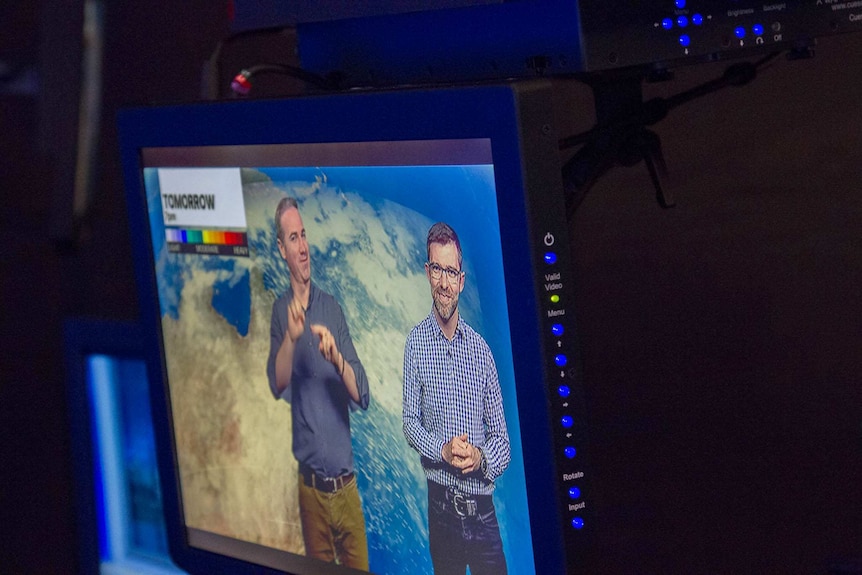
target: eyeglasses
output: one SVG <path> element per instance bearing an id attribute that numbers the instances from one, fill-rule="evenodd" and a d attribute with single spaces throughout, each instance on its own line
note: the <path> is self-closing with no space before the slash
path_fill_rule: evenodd
<path id="1" fill-rule="evenodd" d="M 428 262 L 427 265 L 429 269 L 431 277 L 436 280 L 440 280 L 444 271 L 448 279 L 451 283 L 459 279 L 463 272 L 449 267 L 445 268 L 434 262 Z"/>

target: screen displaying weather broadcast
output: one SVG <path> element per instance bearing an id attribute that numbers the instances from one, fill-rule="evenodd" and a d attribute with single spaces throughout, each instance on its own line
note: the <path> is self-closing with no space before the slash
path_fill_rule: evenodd
<path id="1" fill-rule="evenodd" d="M 450 559 L 452 525 L 468 530 L 458 546 L 505 573 L 535 573 L 513 355 L 494 170 L 490 139 L 151 148 L 143 149 L 143 180 L 148 208 L 182 510 L 189 545 L 295 573 L 432 573 L 436 562 Z M 443 389 L 448 381 L 458 382 L 454 390 Z"/>
<path id="2" fill-rule="evenodd" d="M 152 401 L 169 548 L 173 562 L 190 573 L 291 573 L 301 575 L 360 573 L 571 574 L 581 572 L 594 545 L 585 396 L 580 376 L 558 131 L 551 83 L 539 81 L 495 86 L 334 94 L 275 100 L 220 102 L 123 110 L 119 122 L 131 235 L 137 272 L 144 355 L 153 380 Z"/>

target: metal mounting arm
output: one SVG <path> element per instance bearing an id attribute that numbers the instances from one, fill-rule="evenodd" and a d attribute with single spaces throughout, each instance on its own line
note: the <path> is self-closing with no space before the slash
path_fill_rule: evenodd
<path id="1" fill-rule="evenodd" d="M 566 200 L 567 215 L 571 219 L 587 193 L 600 177 L 616 165 L 633 166 L 641 161 L 645 163 L 655 190 L 657 201 L 662 208 L 674 207 L 675 202 L 667 182 L 668 176 L 659 136 L 647 128 L 666 117 L 673 108 L 726 87 L 745 85 L 756 77 L 757 70 L 779 54 L 773 53 L 755 62 L 741 62 L 728 67 L 720 77 L 668 98 L 654 98 L 644 103 L 642 89 L 643 78 L 641 74 L 627 75 L 611 78 L 600 77 L 591 83 L 595 99 L 597 122 L 591 130 L 560 140 L 560 150 L 582 146 L 563 166 L 562 171 Z"/>

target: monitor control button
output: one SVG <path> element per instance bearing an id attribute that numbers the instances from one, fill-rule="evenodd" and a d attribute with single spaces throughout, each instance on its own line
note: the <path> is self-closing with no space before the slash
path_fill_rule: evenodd
<path id="1" fill-rule="evenodd" d="M 551 246 L 555 243 L 555 239 L 554 235 L 549 232 L 544 236 L 544 244 L 549 247 Z"/>
<path id="2" fill-rule="evenodd" d="M 582 518 L 580 517 L 576 517 L 572 519 L 571 523 L 573 528 L 580 530 L 584 527 L 584 522 Z"/>

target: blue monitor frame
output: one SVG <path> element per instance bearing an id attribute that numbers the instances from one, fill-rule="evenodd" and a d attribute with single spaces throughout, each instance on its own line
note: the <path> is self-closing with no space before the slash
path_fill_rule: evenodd
<path id="1" fill-rule="evenodd" d="M 159 186 L 152 169 L 200 166 L 194 154 L 209 150 L 208 165 L 273 166 L 267 146 L 361 145 L 377 143 L 408 149 L 415 142 L 483 142 L 489 144 L 499 235 L 500 284 L 482 291 L 478 300 L 496 292 L 510 319 L 505 323 L 512 344 L 507 351 L 511 368 L 514 412 L 506 415 L 516 422 L 530 536 L 532 568 L 539 573 L 577 573 L 590 543 L 589 470 L 584 456 L 587 438 L 582 389 L 578 369 L 567 233 L 551 84 L 544 82 L 526 82 L 506 85 L 328 95 L 284 100 L 230 102 L 125 110 L 119 120 L 123 164 L 141 304 L 142 338 L 147 364 L 154 381 L 152 397 L 170 549 L 176 563 L 191 573 L 227 572 L 238 573 L 295 572 L 299 574 L 348 572 L 345 568 L 314 562 L 281 561 L 283 553 L 250 542 L 212 536 L 186 524 L 171 386 L 163 319 L 174 313 L 160 288 L 159 261 L 167 252 L 162 208 L 147 204 L 147 195 Z M 471 215 L 450 210 L 443 215 L 462 219 L 455 229 L 467 230 Z M 448 157 L 429 163 L 452 164 Z M 217 159 L 227 149 L 228 160 Z M 566 335 L 556 332 L 564 324 Z"/>
<path id="2" fill-rule="evenodd" d="M 73 459 L 77 550 L 77 573 L 84 575 L 106 574 L 104 568 L 153 575 L 173 575 L 183 573 L 169 561 L 157 481 L 151 479 L 158 474 L 152 419 L 148 401 L 149 385 L 144 364 L 140 327 L 134 323 L 80 318 L 67 320 L 64 327 L 64 339 L 70 432 Z M 128 477 L 130 460 L 134 460 L 135 472 L 143 475 L 147 487 L 157 487 L 148 491 L 145 521 L 129 511 L 134 496 L 131 485 L 140 486 L 141 481 L 133 481 Z"/>

